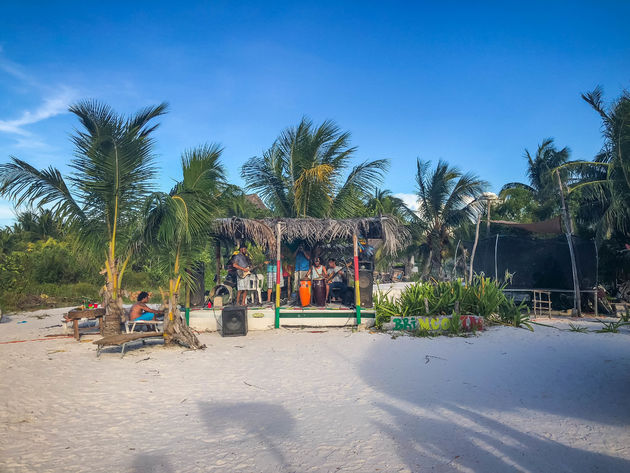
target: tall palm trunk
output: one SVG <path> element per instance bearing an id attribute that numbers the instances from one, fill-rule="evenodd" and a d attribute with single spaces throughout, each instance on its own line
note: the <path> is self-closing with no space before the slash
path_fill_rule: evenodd
<path id="1" fill-rule="evenodd" d="M 105 289 L 103 305 L 106 311 L 104 319 L 104 336 L 119 334 L 121 333 L 121 324 L 124 318 L 124 314 L 123 301 L 120 292 L 115 290 L 112 281 L 108 279 Z"/>
<path id="2" fill-rule="evenodd" d="M 169 281 L 168 306 L 168 312 L 165 316 L 164 330 L 165 344 L 177 343 L 183 346 L 193 349 L 200 349 L 206 347 L 198 339 L 194 332 L 190 328 L 187 324 L 179 308 L 179 290 L 181 282 L 181 275 L 175 279 L 171 278 Z M 179 270 L 179 254 L 177 254 L 174 270 L 174 274 L 178 274 Z"/>

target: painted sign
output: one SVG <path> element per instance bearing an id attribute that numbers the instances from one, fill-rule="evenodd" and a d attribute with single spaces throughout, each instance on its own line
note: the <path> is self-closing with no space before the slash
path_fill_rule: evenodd
<path id="1" fill-rule="evenodd" d="M 418 329 L 430 331 L 445 331 L 449 330 L 451 321 L 451 316 L 441 316 L 439 317 L 392 317 L 388 327 L 384 327 L 391 330 L 408 331 L 414 331 Z M 469 331 L 474 329 L 479 330 L 483 330 L 483 318 L 478 316 L 470 315 L 461 315 L 460 319 L 463 331 Z"/>

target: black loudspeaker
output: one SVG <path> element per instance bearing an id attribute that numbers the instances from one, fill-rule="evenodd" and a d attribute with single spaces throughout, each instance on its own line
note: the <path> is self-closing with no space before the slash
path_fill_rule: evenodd
<path id="1" fill-rule="evenodd" d="M 373 307 L 373 271 L 369 270 L 359 270 L 359 279 L 360 297 L 361 307 Z"/>
<path id="2" fill-rule="evenodd" d="M 365 270 L 373 271 L 374 268 L 373 261 L 369 260 L 360 260 L 359 263 L 359 269 L 360 271 Z"/>
<path id="3" fill-rule="evenodd" d="M 246 307 L 240 306 L 227 306 L 222 309 L 222 314 L 221 318 L 222 322 L 221 327 L 221 334 L 223 337 L 232 336 L 245 336 L 248 330 L 247 321 L 247 311 Z"/>

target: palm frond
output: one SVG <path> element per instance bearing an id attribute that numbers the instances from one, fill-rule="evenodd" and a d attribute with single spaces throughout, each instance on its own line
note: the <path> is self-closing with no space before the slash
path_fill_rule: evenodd
<path id="1" fill-rule="evenodd" d="M 24 161 L 10 156 L 11 162 L 0 165 L 0 195 L 14 201 L 17 207 L 25 205 L 41 207 L 51 205 L 56 219 L 71 222 L 85 218 L 83 210 L 75 200 L 60 172 L 52 166 L 40 171 Z"/>

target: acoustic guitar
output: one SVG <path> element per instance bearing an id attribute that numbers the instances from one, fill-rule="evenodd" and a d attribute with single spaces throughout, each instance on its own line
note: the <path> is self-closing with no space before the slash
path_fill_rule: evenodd
<path id="1" fill-rule="evenodd" d="M 256 269 L 262 265 L 259 264 L 257 265 L 251 266 L 249 267 L 245 270 L 237 270 L 237 274 L 239 279 L 243 279 L 251 275 L 255 269 Z"/>
<path id="2" fill-rule="evenodd" d="M 349 268 L 352 264 L 352 262 L 349 262 L 344 265 L 337 271 L 331 275 L 326 277 L 326 283 L 330 283 L 336 276 L 347 268 Z"/>

